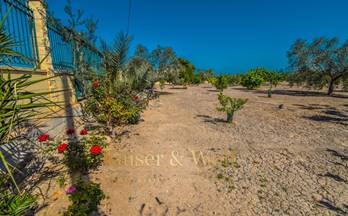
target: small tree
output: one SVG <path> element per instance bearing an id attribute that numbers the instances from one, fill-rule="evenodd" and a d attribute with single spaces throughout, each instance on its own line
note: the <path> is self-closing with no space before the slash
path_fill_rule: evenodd
<path id="1" fill-rule="evenodd" d="M 250 70 L 247 74 L 242 77 L 241 85 L 247 88 L 248 89 L 255 89 L 260 87 L 264 80 L 262 75 L 256 71 Z"/>
<path id="2" fill-rule="evenodd" d="M 268 83 L 269 81 L 268 97 L 272 97 L 272 88 L 277 86 L 283 79 L 283 75 L 281 73 L 277 72 L 270 71 L 265 74 L 265 79 Z"/>
<path id="3" fill-rule="evenodd" d="M 219 93 L 218 97 L 221 107 L 218 107 L 217 110 L 221 112 L 225 112 L 227 115 L 227 121 L 228 123 L 232 123 L 233 121 L 234 113 L 239 110 L 243 108 L 243 107 L 247 101 L 247 99 L 233 98 L 230 97 L 223 94 L 224 93 Z"/>
<path id="4" fill-rule="evenodd" d="M 216 77 L 214 82 L 213 83 L 213 84 L 217 90 L 219 90 L 221 92 L 228 87 L 228 81 L 226 77 L 227 76 L 221 75 Z"/>

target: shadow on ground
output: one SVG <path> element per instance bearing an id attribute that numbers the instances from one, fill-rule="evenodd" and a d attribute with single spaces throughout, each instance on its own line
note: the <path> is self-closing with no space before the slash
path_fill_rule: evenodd
<path id="1" fill-rule="evenodd" d="M 348 98 L 348 95 L 339 94 L 335 93 L 332 96 L 328 96 L 325 92 L 314 91 L 306 90 L 290 90 L 280 89 L 276 89 L 272 91 L 272 94 L 277 95 L 299 96 L 303 96 L 320 97 L 325 97 L 344 98 Z M 249 90 L 245 88 L 235 87 L 233 89 L 242 91 L 251 92 L 255 94 L 266 94 L 267 96 L 268 90 Z"/>
<path id="2" fill-rule="evenodd" d="M 210 116 L 206 115 L 196 115 L 196 117 L 200 118 L 203 122 L 208 123 L 215 124 L 215 125 L 219 123 L 227 123 L 227 121 L 223 119 L 219 118 L 214 118 Z"/>
<path id="3" fill-rule="evenodd" d="M 345 209 L 340 208 L 335 206 L 329 199 L 323 198 L 322 200 L 318 201 L 317 206 L 323 208 L 333 211 L 339 215 L 346 215 L 348 214 L 348 210 L 347 205 L 344 205 Z"/>
<path id="4" fill-rule="evenodd" d="M 171 92 L 159 91 L 158 91 L 156 91 L 156 94 L 160 95 L 158 96 L 167 95 L 171 95 L 175 93 Z"/>
<path id="5" fill-rule="evenodd" d="M 338 110 L 337 109 L 336 107 L 332 107 L 328 105 L 312 104 L 307 105 L 299 104 L 294 104 L 294 106 L 296 106 L 302 109 L 309 110 L 315 110 L 320 112 L 320 114 L 317 114 L 309 116 L 302 116 L 305 118 L 309 120 L 320 122 L 327 122 L 339 124 L 344 125 L 348 125 L 348 114 L 342 111 Z"/>

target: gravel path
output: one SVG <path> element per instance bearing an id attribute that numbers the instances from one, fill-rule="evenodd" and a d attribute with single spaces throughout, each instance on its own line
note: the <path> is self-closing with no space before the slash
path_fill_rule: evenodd
<path id="1" fill-rule="evenodd" d="M 200 86 L 187 89 L 165 89 L 160 98 L 151 102 L 149 108 L 143 113 L 143 121 L 139 124 L 125 128 L 120 142 L 109 147 L 103 167 L 93 175 L 94 180 L 101 183 L 102 188 L 109 198 L 103 203 L 102 210 L 106 215 L 348 215 L 348 98 L 330 98 L 318 95 L 299 95 L 294 91 L 279 91 L 270 100 L 262 91 L 246 91 L 240 88 L 230 88 L 224 92 L 229 95 L 249 99 L 245 108 L 236 114 L 234 125 L 223 123 L 224 115 L 216 111 L 217 100 L 216 91 L 208 86 Z M 280 104 L 285 104 L 283 109 L 278 108 Z"/>

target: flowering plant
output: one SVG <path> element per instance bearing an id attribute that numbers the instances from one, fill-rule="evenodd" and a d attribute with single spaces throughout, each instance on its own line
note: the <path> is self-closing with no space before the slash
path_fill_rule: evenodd
<path id="1" fill-rule="evenodd" d="M 69 200 L 72 202 L 71 204 L 63 215 L 65 216 L 82 215 L 89 215 L 93 212 L 98 210 L 98 206 L 103 198 L 104 200 L 105 196 L 103 192 L 100 188 L 100 185 L 95 183 L 83 181 L 81 179 L 80 181 L 76 183 L 76 186 L 72 186 L 68 188 L 67 192 L 69 196 Z"/>
<path id="2" fill-rule="evenodd" d="M 104 155 L 103 154 L 102 149 L 107 146 L 103 137 L 96 136 L 93 134 L 87 135 L 88 131 L 84 129 L 79 133 L 84 136 L 79 142 L 75 139 L 71 139 L 68 144 L 66 143 L 56 144 L 56 148 L 58 152 L 63 155 L 62 162 L 66 164 L 71 170 L 77 170 L 83 173 L 88 173 L 92 169 L 98 168 L 101 164 Z"/>

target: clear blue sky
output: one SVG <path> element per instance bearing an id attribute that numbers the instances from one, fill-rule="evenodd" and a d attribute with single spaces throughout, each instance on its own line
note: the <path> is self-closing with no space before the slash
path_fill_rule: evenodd
<path id="1" fill-rule="evenodd" d="M 319 36 L 337 36 L 342 40 L 348 39 L 348 0 L 132 0 L 132 11 L 130 32 L 134 37 L 133 45 L 142 44 L 151 49 L 159 45 L 173 47 L 177 54 L 182 57 L 187 58 L 199 68 L 203 69 L 212 68 L 219 73 L 239 73 L 258 66 L 262 66 L 272 69 L 279 69 L 286 68 L 288 64 L 286 53 L 290 46 L 297 38 L 312 39 Z M 126 30 L 128 13 L 128 0 L 73 0 L 73 7 L 83 9 L 86 15 L 99 19 L 97 35 L 110 43 L 120 30 Z M 50 8 L 58 18 L 64 18 L 64 0 L 47 0 Z"/>

